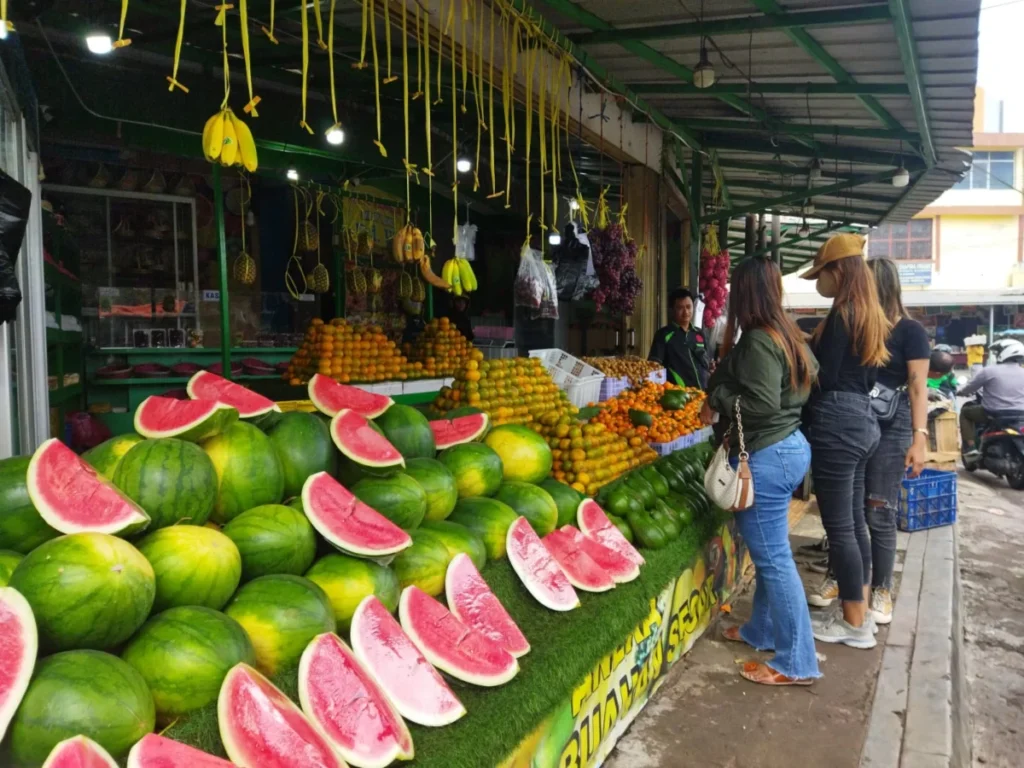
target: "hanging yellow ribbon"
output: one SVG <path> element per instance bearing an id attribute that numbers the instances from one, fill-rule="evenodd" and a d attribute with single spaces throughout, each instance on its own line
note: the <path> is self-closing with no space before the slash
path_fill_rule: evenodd
<path id="1" fill-rule="evenodd" d="M 488 76 L 489 91 L 488 100 L 489 150 L 491 186 L 492 194 L 488 198 L 500 197 L 502 193 L 497 189 L 496 176 L 495 149 L 494 87 L 494 62 L 495 40 L 495 15 L 493 7 L 489 7 L 489 41 Z"/>
<path id="2" fill-rule="evenodd" d="M 509 33 L 509 19 L 506 10 L 502 8 L 503 39 L 505 43 L 503 47 L 502 92 L 504 127 L 504 139 L 506 147 L 506 178 L 504 194 L 505 198 L 505 208 L 510 208 L 510 198 L 512 173 L 511 166 L 512 145 L 510 116 L 511 84 L 514 73 L 510 68 L 511 56 L 510 47 L 513 51 L 518 42 Z"/>
<path id="3" fill-rule="evenodd" d="M 473 192 L 479 190 L 479 173 L 482 136 L 482 131 L 486 126 L 483 119 L 482 84 L 482 61 L 480 57 L 483 49 L 482 40 L 482 21 L 483 17 L 474 4 L 474 41 L 475 49 L 473 53 L 473 70 L 471 74 L 477 119 L 476 149 L 475 162 L 473 170 L 474 178 Z"/>
<path id="4" fill-rule="evenodd" d="M 240 20 L 242 45 L 249 99 L 248 103 L 244 107 L 244 112 L 250 115 L 254 118 L 258 117 L 256 107 L 262 98 L 253 95 L 253 89 L 251 71 L 251 61 L 249 43 L 249 31 L 247 9 L 247 4 L 248 0 L 239 0 Z"/>
<path id="5" fill-rule="evenodd" d="M 274 34 L 275 18 L 275 8 L 276 0 L 270 0 L 269 15 L 269 28 L 266 26 L 260 27 L 269 40 L 271 42 L 276 45 L 278 41 Z"/>
<path id="6" fill-rule="evenodd" d="M 453 223 L 453 242 L 457 241 L 458 225 L 458 155 L 457 127 L 458 121 L 456 71 L 456 46 L 455 33 L 453 29 L 451 39 L 451 54 L 450 58 L 451 66 L 450 74 L 451 78 L 452 136 L 452 157 L 453 179 L 452 185 L 454 210 Z M 454 0 L 451 6 L 454 7 Z"/>
<path id="7" fill-rule="evenodd" d="M 531 150 L 533 126 L 533 90 L 534 76 L 537 59 L 537 47 L 531 45 L 526 55 L 526 96 L 525 100 L 526 112 L 526 138 L 525 142 L 526 170 L 526 211 L 531 211 Z"/>
<path id="8" fill-rule="evenodd" d="M 341 125 L 338 116 L 336 97 L 335 75 L 333 47 L 334 39 L 334 27 L 336 0 L 331 0 L 329 11 L 328 28 L 328 37 L 327 46 L 329 61 L 329 73 L 332 114 L 334 122 L 327 134 L 336 129 L 341 130 Z"/>
<path id="9" fill-rule="evenodd" d="M 180 61 L 180 57 L 183 40 L 186 12 L 188 0 L 181 0 L 180 7 L 180 16 L 173 61 L 172 74 L 166 78 L 170 84 L 168 90 L 172 92 L 176 86 L 185 93 L 189 93 L 189 89 L 177 80 L 177 75 Z M 0 15 L 5 17 L 6 11 L 6 0 L 0 0 Z M 0 24 L 5 23 L 5 19 L 0 21 Z"/>
<path id="10" fill-rule="evenodd" d="M 383 157 L 387 158 L 387 152 L 382 142 L 380 94 L 380 77 L 378 52 L 376 34 L 375 11 L 371 9 L 372 16 L 369 19 L 370 33 L 374 72 L 374 84 L 376 108 L 376 115 L 377 137 L 374 143 Z"/>
<path id="11" fill-rule="evenodd" d="M 227 42 L 227 24 L 222 20 L 220 24 L 222 31 L 222 55 L 223 77 L 224 97 L 221 106 L 221 110 L 227 109 L 230 92 L 230 79 L 229 62 Z M 218 19 L 223 19 L 225 12 L 234 6 L 217 6 L 218 14 Z"/>
<path id="12" fill-rule="evenodd" d="M 414 100 L 418 99 L 423 95 L 422 84 L 422 67 L 424 54 L 423 45 L 422 20 L 421 8 L 418 2 L 415 4 L 416 18 L 416 35 L 417 45 L 416 68 L 416 89 L 411 98 Z"/>
<path id="13" fill-rule="evenodd" d="M 428 227 L 425 237 L 428 248 L 432 251 L 435 243 L 432 236 L 433 222 L 433 200 L 432 185 L 434 174 L 432 167 L 432 145 L 431 112 L 432 106 L 430 96 L 431 89 L 430 78 L 431 74 L 430 59 L 430 24 L 429 15 L 427 15 L 423 29 L 423 48 L 425 83 L 425 96 L 424 100 L 427 166 L 421 168 L 428 178 Z M 443 38 L 439 42 L 439 46 L 443 42 Z M 440 86 L 437 91 L 440 95 Z"/>
<path id="14" fill-rule="evenodd" d="M 539 184 L 540 212 L 538 222 L 542 231 L 547 229 L 545 221 L 545 176 L 548 168 L 547 147 L 547 137 L 545 129 L 546 96 L 547 88 L 547 76 L 545 70 L 545 65 L 548 57 L 544 51 L 540 50 L 538 45 L 538 85 L 540 90 L 539 97 L 538 112 L 540 177 Z"/>
<path id="15" fill-rule="evenodd" d="M 226 17 L 227 11 L 236 7 L 232 4 L 222 4 L 214 7 L 217 12 L 214 22 L 215 26 L 219 26 L 223 27 L 226 26 Z"/>
<path id="16" fill-rule="evenodd" d="M 623 240 L 627 240 L 629 236 L 627 224 L 627 219 L 628 203 L 623 203 L 618 213 L 617 221 L 622 230 Z"/>
<path id="17" fill-rule="evenodd" d="M 323 33 L 321 9 L 321 0 L 313 0 L 313 4 L 314 16 L 317 29 L 317 45 L 322 50 L 327 50 L 328 46 L 323 39 Z"/>
<path id="18" fill-rule="evenodd" d="M 311 136 L 313 132 L 306 119 L 307 111 L 308 74 L 309 66 L 309 36 L 308 13 L 306 1 L 301 3 L 302 61 L 301 113 L 300 127 L 304 128 Z"/>
<path id="19" fill-rule="evenodd" d="M 558 194 L 557 185 L 559 178 L 559 170 L 558 166 L 559 152 L 558 134 L 559 126 L 559 84 L 561 80 L 561 61 L 556 72 L 553 61 L 550 70 L 550 79 L 552 90 L 550 124 L 551 160 L 550 164 L 552 205 L 552 229 L 557 232 L 559 228 L 558 211 Z"/>
<path id="20" fill-rule="evenodd" d="M 437 93 L 434 105 L 443 103 L 442 80 L 442 68 L 443 54 L 445 30 L 439 27 L 439 33 L 436 76 L 436 89 Z M 445 17 L 444 11 L 445 5 L 444 0 L 440 0 L 439 5 L 439 20 Z M 450 0 L 451 6 L 449 10 L 450 15 L 456 0 Z M 427 23 L 429 29 L 429 17 Z M 429 97 L 429 87 L 428 89 L 428 99 Z"/>
<path id="21" fill-rule="evenodd" d="M 460 22 L 462 42 L 461 70 L 462 82 L 462 101 L 460 109 L 462 114 L 466 114 L 467 69 L 468 43 L 466 24 L 469 17 L 469 9 L 468 0 L 461 0 L 460 12 Z M 453 29 L 453 41 L 455 33 Z"/>
<path id="22" fill-rule="evenodd" d="M 597 203 L 596 215 L 597 219 L 596 225 L 600 229 L 606 229 L 609 223 L 609 209 L 606 197 L 609 187 L 606 186 L 601 189 Z"/>
<path id="23" fill-rule="evenodd" d="M 401 12 L 402 42 L 402 68 L 403 92 L 404 142 L 405 155 L 403 159 L 403 164 L 406 170 L 406 204 L 407 216 L 406 223 L 408 223 L 408 213 L 411 209 L 411 178 L 416 172 L 416 168 L 410 163 L 409 120 L 409 106 L 410 96 L 409 91 L 408 60 L 407 7 L 403 1 Z"/>
<path id="24" fill-rule="evenodd" d="M 385 34 L 386 41 L 385 42 L 387 65 L 387 77 L 383 80 L 384 84 L 389 84 L 397 80 L 397 76 L 392 76 L 392 56 L 391 35 L 390 10 L 390 0 L 385 0 L 383 4 L 384 8 Z M 405 5 L 404 0 L 403 1 L 403 8 Z"/>
<path id="25" fill-rule="evenodd" d="M 7 0 L 0 0 L 0 25 L 2 25 L 6 31 L 11 32 L 15 30 L 14 24 L 7 19 Z"/>
<path id="26" fill-rule="evenodd" d="M 122 0 L 121 5 L 118 38 L 113 44 L 113 48 L 117 49 L 131 45 L 131 39 L 124 38 L 124 31 L 129 4 L 129 0 Z M 5 1 L 2 15 L 4 23 L 6 24 L 6 3 Z"/>
<path id="27" fill-rule="evenodd" d="M 302 294 L 306 293 L 308 286 L 301 262 L 298 255 L 299 229 L 305 225 L 299 220 L 299 203 L 298 199 L 299 191 L 297 186 L 293 184 L 294 218 L 295 223 L 292 253 L 285 270 L 285 284 L 289 293 L 296 301 L 300 300 Z M 291 272 L 293 264 L 297 267 L 302 283 L 302 290 L 300 291 L 296 282 L 292 276 Z"/>
<path id="28" fill-rule="evenodd" d="M 359 62 L 352 63 L 352 68 L 357 69 L 365 69 L 368 65 L 366 61 L 367 37 L 370 8 L 370 0 L 362 0 L 361 31 L 361 35 L 360 58 Z"/>

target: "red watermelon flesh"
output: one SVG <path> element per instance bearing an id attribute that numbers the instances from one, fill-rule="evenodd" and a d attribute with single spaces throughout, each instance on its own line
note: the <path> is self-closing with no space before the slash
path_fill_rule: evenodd
<path id="1" fill-rule="evenodd" d="M 56 744 L 43 764 L 43 768 L 118 768 L 117 764 L 106 750 L 100 745 L 83 735 L 79 735 L 62 741 Z"/>
<path id="2" fill-rule="evenodd" d="M 600 567 L 607 572 L 616 583 L 624 583 L 634 580 L 639 574 L 639 566 L 634 562 L 620 553 L 607 547 L 596 540 L 583 535 L 575 526 L 567 525 L 562 527 L 560 531 L 570 538 L 574 546 L 580 549 L 587 555 Z"/>
<path id="3" fill-rule="evenodd" d="M 32 610 L 26 599 L 15 589 L 3 586 L 0 590 L 0 742 L 4 737 L 8 726 L 16 711 L 29 684 L 37 656 L 38 644 L 37 629 Z"/>
<path id="4" fill-rule="evenodd" d="M 486 413 L 480 413 L 457 417 L 451 420 L 433 420 L 429 422 L 431 429 L 434 434 L 436 446 L 439 451 L 452 446 L 476 440 L 486 432 L 490 420 Z"/>
<path id="5" fill-rule="evenodd" d="M 506 537 L 506 553 L 514 570 L 533 597 L 544 606 L 554 611 L 566 611 L 574 609 L 579 605 L 579 601 L 570 581 L 558 563 L 546 548 L 525 517 L 519 517 L 508 529 Z"/>
<path id="6" fill-rule="evenodd" d="M 433 665 L 455 678 L 481 687 L 492 687 L 505 684 L 519 672 L 518 662 L 506 649 L 480 632 L 462 623 L 440 602 L 415 586 L 408 586 L 403 590 L 399 605 L 399 614 L 402 626 L 408 636 Z"/>
<path id="7" fill-rule="evenodd" d="M 315 373 L 309 381 L 307 389 L 310 399 L 319 411 L 333 418 L 340 410 L 352 410 L 369 419 L 376 418 L 384 413 L 394 402 L 391 397 L 369 392 L 358 387 L 342 384 L 327 376 Z"/>
<path id="8" fill-rule="evenodd" d="M 366 418 L 353 410 L 343 409 L 332 418 L 330 429 L 332 438 L 336 446 L 347 458 L 361 465 L 375 467 L 405 466 L 405 461 L 401 453 L 380 433 L 374 429 Z"/>
<path id="9" fill-rule="evenodd" d="M 360 500 L 327 472 L 319 472 L 306 479 L 302 491 L 302 504 L 304 512 L 316 530 L 334 546 L 350 554 L 365 557 L 381 557 L 394 554 L 410 546 L 413 541 L 407 532 Z"/>
<path id="10" fill-rule="evenodd" d="M 161 396 L 150 396 L 139 405 L 134 416 L 134 426 L 137 433 L 147 438 L 177 438 L 194 442 L 198 442 L 217 435 L 238 418 L 238 411 L 229 405 L 209 400 L 184 400 Z"/>
<path id="11" fill-rule="evenodd" d="M 470 557 L 464 553 L 460 553 L 451 560 L 446 573 L 445 594 L 452 614 L 466 625 L 480 632 L 504 648 L 515 657 L 521 657 L 530 651 L 530 644 L 507 611 L 485 582 Z"/>
<path id="12" fill-rule="evenodd" d="M 234 768 L 232 763 L 177 741 L 155 734 L 147 734 L 133 746 L 128 757 L 127 768 Z"/>
<path id="13" fill-rule="evenodd" d="M 346 761 L 364 768 L 384 768 L 397 759 L 410 760 L 414 753 L 412 738 L 401 716 L 384 693 L 345 643 L 334 633 L 325 633 L 314 638 L 303 652 L 298 673 L 298 692 L 303 711 Z"/>
<path id="14" fill-rule="evenodd" d="M 209 371 L 200 371 L 191 378 L 186 386 L 191 399 L 216 401 L 233 407 L 238 411 L 240 418 L 249 419 L 274 411 L 280 411 L 280 407 L 272 400 L 241 385 Z"/>
<path id="15" fill-rule="evenodd" d="M 261 674 L 245 663 L 239 663 L 229 671 L 222 684 L 218 699 L 218 721 L 221 738 L 226 752 L 233 763 L 251 768 L 344 768 L 345 764 L 297 706 Z"/>
<path id="16" fill-rule="evenodd" d="M 591 499 L 583 499 L 577 509 L 577 522 L 580 530 L 583 534 L 626 558 L 638 566 L 643 565 L 645 560 L 608 518 L 604 511 L 597 502 Z"/>
<path id="17" fill-rule="evenodd" d="M 31 459 L 27 474 L 27 486 L 30 498 L 41 516 L 49 526 L 65 534 L 84 532 L 114 534 L 128 534 L 145 528 L 151 520 L 144 510 L 99 476 L 94 469 L 56 438 L 52 438 L 41 444 Z"/>
<path id="18" fill-rule="evenodd" d="M 542 542 L 558 563 L 574 587 L 591 592 L 603 592 L 612 589 L 615 583 L 610 574 L 602 568 L 581 548 L 577 546 L 570 535 L 560 530 L 555 530 L 543 538 Z"/>
<path id="19" fill-rule="evenodd" d="M 351 620 L 350 633 L 353 651 L 405 719 L 421 725 L 437 727 L 450 724 L 465 715 L 466 711 L 439 673 L 428 662 L 377 597 L 369 595 L 359 604 Z"/>

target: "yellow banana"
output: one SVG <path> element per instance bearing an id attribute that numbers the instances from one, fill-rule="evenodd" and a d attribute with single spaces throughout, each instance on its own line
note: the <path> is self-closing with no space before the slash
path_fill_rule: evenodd
<path id="1" fill-rule="evenodd" d="M 239 157 L 246 170 L 250 172 L 255 172 L 258 166 L 257 152 L 253 136 L 247 124 L 240 118 L 231 113 L 231 117 L 237 140 Z"/>
<path id="2" fill-rule="evenodd" d="M 430 266 L 429 259 L 425 258 L 419 260 L 419 267 L 422 277 L 431 285 L 437 288 L 448 291 L 452 291 L 452 286 L 445 280 L 433 273 Z"/>
<path id="3" fill-rule="evenodd" d="M 208 161 L 213 162 L 219 158 L 222 149 L 223 141 L 223 126 L 222 113 L 218 112 L 209 118 L 204 127 L 202 140 L 204 155 Z"/>
<path id="4" fill-rule="evenodd" d="M 468 293 L 476 290 L 477 286 L 475 275 L 469 262 L 463 258 L 457 259 L 460 279 L 464 291 Z"/>
<path id="5" fill-rule="evenodd" d="M 220 160 L 221 164 L 228 167 L 233 166 L 238 158 L 238 141 L 232 117 L 232 113 L 230 109 L 225 109 L 222 114 L 223 118 L 223 146 L 220 155 Z"/>
<path id="6" fill-rule="evenodd" d="M 442 267 L 442 278 L 447 282 L 451 283 L 452 264 L 452 260 L 450 259 L 445 261 Z"/>

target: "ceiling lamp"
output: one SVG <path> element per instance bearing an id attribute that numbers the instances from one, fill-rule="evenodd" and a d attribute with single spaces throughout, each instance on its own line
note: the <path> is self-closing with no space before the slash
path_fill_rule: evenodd
<path id="1" fill-rule="evenodd" d="M 105 55 L 110 53 L 113 49 L 113 40 L 109 33 L 100 28 L 95 28 L 88 31 L 85 36 L 86 46 L 91 53 L 98 55 Z"/>
<path id="2" fill-rule="evenodd" d="M 332 145 L 339 145 L 343 143 L 345 138 L 344 130 L 341 127 L 340 123 L 336 123 L 326 131 L 325 137 L 327 142 Z"/>
<path id="3" fill-rule="evenodd" d="M 692 79 L 694 86 L 699 89 L 709 88 L 715 83 L 716 75 L 715 71 L 709 59 L 706 46 L 706 38 L 702 38 L 701 43 L 701 49 L 699 61 L 693 72 Z"/>
<path id="4" fill-rule="evenodd" d="M 808 181 L 813 184 L 821 181 L 822 177 L 822 168 L 820 160 L 818 158 L 814 158 L 808 170 Z"/>
<path id="5" fill-rule="evenodd" d="M 807 199 L 804 204 L 801 211 L 804 216 L 813 215 L 815 212 L 815 206 L 812 199 Z"/>
<path id="6" fill-rule="evenodd" d="M 910 178 L 909 173 L 901 161 L 901 163 L 899 167 L 892 177 L 892 185 L 897 188 L 901 188 L 905 187 L 909 184 Z"/>
<path id="7" fill-rule="evenodd" d="M 459 173 L 468 173 L 472 168 L 472 164 L 471 160 L 465 157 L 459 157 L 456 163 L 456 168 Z"/>
<path id="8" fill-rule="evenodd" d="M 291 181 L 295 182 L 299 180 L 299 174 L 297 170 L 293 168 L 289 168 L 286 172 L 286 178 Z"/>
<path id="9" fill-rule="evenodd" d="M 579 210 L 579 202 L 574 198 L 570 198 L 569 203 L 569 208 L 571 211 L 575 211 Z"/>
<path id="10" fill-rule="evenodd" d="M 805 238 L 810 235 L 810 229 L 808 224 L 806 218 L 804 218 L 802 224 L 798 230 L 798 235 Z"/>
<path id="11" fill-rule="evenodd" d="M 548 243 L 553 246 L 560 246 L 562 238 L 560 234 L 556 231 L 552 231 L 548 236 Z"/>

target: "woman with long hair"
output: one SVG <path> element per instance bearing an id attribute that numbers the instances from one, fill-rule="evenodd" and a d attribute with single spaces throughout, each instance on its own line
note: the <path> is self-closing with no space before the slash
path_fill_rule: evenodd
<path id="1" fill-rule="evenodd" d="M 741 263 L 734 271 L 721 361 L 710 380 L 701 419 L 710 424 L 716 411 L 720 415 L 719 430 L 732 426 L 728 437 L 731 456 L 739 456 L 741 434 L 754 484 L 754 507 L 736 513 L 736 521 L 756 568 L 756 587 L 751 618 L 741 627 L 731 627 L 723 633 L 726 639 L 743 642 L 758 650 L 773 650 L 775 655 L 767 664 L 748 662 L 739 673 L 752 682 L 769 685 L 807 685 L 820 676 L 808 608 L 803 598 L 802 584 L 790 551 L 788 535 L 788 511 L 793 492 L 803 480 L 810 462 L 810 447 L 800 430 L 801 412 L 809 396 L 818 365 L 796 324 L 783 312 L 781 272 L 773 262 L 756 258 Z M 733 424 L 738 404 L 739 424 Z"/>
<path id="2" fill-rule="evenodd" d="M 812 450 L 811 470 L 821 518 L 829 543 L 829 562 L 835 580 L 827 578 L 820 589 L 808 598 L 809 603 L 827 608 L 838 597 L 841 609 L 827 614 L 815 624 L 814 636 L 819 640 L 864 649 L 875 647 L 875 624 L 866 611 L 870 596 L 871 546 L 865 519 L 865 477 L 867 465 L 879 442 L 880 431 L 869 396 L 876 383 L 878 369 L 891 358 L 885 344 L 891 326 L 878 300 L 875 284 L 863 255 L 864 237 L 853 234 L 842 234 L 831 237 L 817 252 L 813 267 L 802 277 L 817 280 L 817 293 L 833 300 L 831 310 L 812 336 L 812 346 L 820 365 L 818 385 L 810 401 L 806 426 Z"/>

